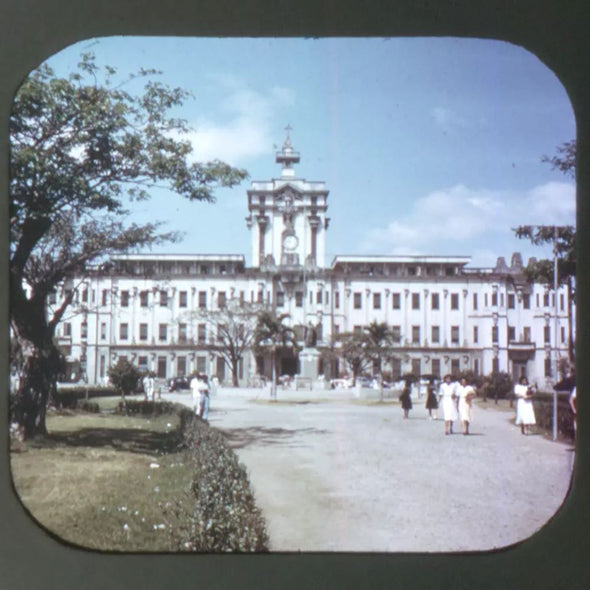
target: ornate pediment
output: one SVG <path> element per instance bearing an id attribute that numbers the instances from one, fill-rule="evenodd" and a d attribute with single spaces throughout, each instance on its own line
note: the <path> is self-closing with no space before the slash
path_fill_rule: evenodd
<path id="1" fill-rule="evenodd" d="M 280 208 L 284 210 L 288 210 L 292 209 L 297 201 L 302 201 L 302 197 L 301 192 L 292 186 L 288 184 L 279 190 L 275 196 L 274 201 L 275 205 Z"/>

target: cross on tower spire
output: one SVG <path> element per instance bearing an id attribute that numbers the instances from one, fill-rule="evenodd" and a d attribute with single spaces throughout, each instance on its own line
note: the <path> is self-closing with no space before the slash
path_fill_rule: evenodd
<path id="1" fill-rule="evenodd" d="M 276 162 L 282 164 L 283 167 L 281 175 L 283 177 L 294 177 L 295 173 L 292 165 L 300 161 L 299 153 L 294 151 L 291 141 L 290 134 L 292 128 L 289 123 L 285 128 L 287 135 L 282 147 L 282 151 L 276 153 Z"/>

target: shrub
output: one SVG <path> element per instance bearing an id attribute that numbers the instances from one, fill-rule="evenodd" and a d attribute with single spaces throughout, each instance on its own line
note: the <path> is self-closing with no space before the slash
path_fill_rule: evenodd
<path id="1" fill-rule="evenodd" d="M 104 397 L 117 395 L 116 389 L 110 387 L 90 386 L 75 384 L 59 384 L 58 389 L 53 398 L 53 402 L 58 409 L 73 409 L 77 407 L 79 400 L 95 397 Z"/>
<path id="2" fill-rule="evenodd" d="M 125 359 L 119 358 L 117 364 L 109 369 L 108 374 L 110 381 L 115 388 L 123 397 L 129 394 L 135 390 L 141 374 L 139 370 L 135 366 Z"/>
<path id="3" fill-rule="evenodd" d="M 156 402 L 149 400 L 128 400 L 119 402 L 116 408 L 116 413 L 127 415 L 141 414 L 142 415 L 167 415 L 176 413 L 177 409 L 174 403 L 166 401 L 162 402 Z"/>
<path id="4" fill-rule="evenodd" d="M 185 430 L 184 435 L 185 445 L 191 450 L 195 468 L 195 473 L 190 492 L 190 504 L 193 508 L 187 511 L 186 505 L 178 504 L 174 516 L 175 524 L 171 527 L 173 544 L 180 550 L 207 552 L 253 552 L 268 551 L 268 537 L 264 520 L 260 511 L 256 506 L 245 468 L 238 461 L 236 454 L 229 448 L 225 439 L 219 431 L 212 429 L 188 410 L 183 410 L 180 415 L 181 425 Z"/>
<path id="5" fill-rule="evenodd" d="M 492 372 L 491 374 L 484 378 L 481 388 L 484 399 L 490 397 L 496 399 L 504 399 L 512 396 L 514 385 L 510 374 L 503 372 Z"/>
<path id="6" fill-rule="evenodd" d="M 100 413 L 100 408 L 98 403 L 85 400 L 79 400 L 76 405 L 77 408 L 83 411 L 94 413 Z"/>
<path id="7" fill-rule="evenodd" d="M 474 371 L 468 370 L 467 371 L 463 371 L 459 373 L 458 378 L 459 380 L 465 378 L 467 381 L 467 383 L 472 385 L 478 390 L 483 387 L 484 381 L 484 377 L 475 373 Z"/>

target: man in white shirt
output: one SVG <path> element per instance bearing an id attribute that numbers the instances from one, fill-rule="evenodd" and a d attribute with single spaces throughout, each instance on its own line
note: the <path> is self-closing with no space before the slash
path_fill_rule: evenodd
<path id="1" fill-rule="evenodd" d="M 190 382 L 190 387 L 193 399 L 194 410 L 196 415 L 200 415 L 201 388 L 201 382 L 198 375 L 195 373 L 192 378 Z"/>

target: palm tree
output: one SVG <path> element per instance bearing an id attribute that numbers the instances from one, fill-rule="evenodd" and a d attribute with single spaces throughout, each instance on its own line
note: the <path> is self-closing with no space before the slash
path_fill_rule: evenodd
<path id="1" fill-rule="evenodd" d="M 368 359 L 372 360 L 377 367 L 379 377 L 380 391 L 380 401 L 383 402 L 383 390 L 382 367 L 383 359 L 389 357 L 392 351 L 393 346 L 397 339 L 391 330 L 385 322 L 380 323 L 374 321 L 368 326 L 364 328 L 365 353 Z"/>
<path id="2" fill-rule="evenodd" d="M 283 314 L 277 315 L 271 311 L 264 311 L 259 314 L 254 336 L 255 347 L 260 351 L 270 350 L 271 358 L 271 398 L 276 400 L 276 352 L 278 347 L 296 347 L 294 330 L 283 322 L 290 317 L 289 314 Z"/>
<path id="3" fill-rule="evenodd" d="M 363 371 L 367 362 L 365 351 L 366 345 L 366 339 L 364 334 L 355 332 L 344 332 L 337 335 L 336 339 L 339 344 L 337 350 L 339 354 L 344 360 L 352 373 L 353 385 L 356 385 L 357 376 Z"/>

